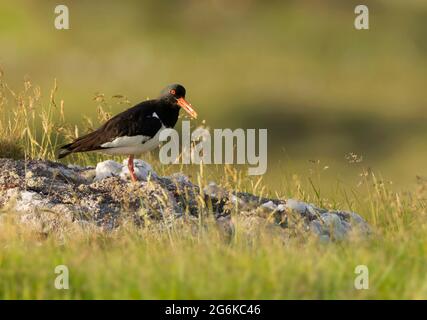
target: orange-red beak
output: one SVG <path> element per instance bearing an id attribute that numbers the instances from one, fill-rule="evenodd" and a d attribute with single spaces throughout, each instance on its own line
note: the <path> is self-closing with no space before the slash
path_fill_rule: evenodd
<path id="1" fill-rule="evenodd" d="M 181 107 L 193 118 L 197 119 L 197 114 L 190 103 L 189 103 L 183 98 L 178 98 L 177 100 L 177 104 Z"/>

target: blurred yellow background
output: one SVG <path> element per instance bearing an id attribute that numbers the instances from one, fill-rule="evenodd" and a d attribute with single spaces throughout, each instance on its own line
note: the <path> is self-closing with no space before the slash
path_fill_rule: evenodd
<path id="1" fill-rule="evenodd" d="M 326 175 L 331 181 L 356 175 L 357 170 L 345 157 L 352 152 L 363 157 L 363 165 L 373 167 L 401 188 L 410 188 L 416 181 L 416 175 L 427 175 L 426 161 L 427 115 L 427 1 L 403 0 L 363 1 L 370 8 L 370 31 L 358 31 L 354 29 L 355 7 L 360 1 L 321 0 L 287 1 L 224 0 L 194 1 L 24 1 L 1 1 L 0 6 L 0 63 L 6 82 L 13 88 L 20 88 L 25 77 L 41 87 L 45 99 L 49 99 L 49 91 L 56 77 L 59 86 L 58 97 L 64 100 L 67 119 L 73 123 L 80 123 L 84 115 L 95 117 L 97 104 L 93 99 L 97 93 L 104 93 L 108 99 L 117 94 L 125 95 L 133 105 L 155 95 L 166 85 L 175 81 L 187 87 L 187 98 L 196 107 L 200 117 L 210 128 L 267 128 L 269 136 L 269 168 L 266 178 L 280 179 L 282 174 L 305 172 L 313 166 L 312 160 L 320 160 L 321 167 L 329 166 Z M 59 4 L 66 4 L 70 11 L 70 30 L 55 30 L 54 25 L 54 7 Z M 128 106 L 112 101 L 111 111 L 116 114 Z"/>

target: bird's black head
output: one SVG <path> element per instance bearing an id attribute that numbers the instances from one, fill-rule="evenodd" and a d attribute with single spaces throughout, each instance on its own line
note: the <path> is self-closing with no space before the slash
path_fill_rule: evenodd
<path id="1" fill-rule="evenodd" d="M 169 85 L 162 90 L 160 96 L 166 98 L 166 97 L 171 98 L 177 98 L 175 99 L 181 98 L 185 98 L 186 92 L 186 90 L 182 85 L 178 84 L 172 84 L 170 85 Z"/>
<path id="2" fill-rule="evenodd" d="M 165 100 L 184 109 L 191 117 L 196 118 L 197 118 L 197 114 L 194 110 L 190 103 L 185 100 L 186 90 L 182 85 L 178 84 L 171 84 L 162 90 L 160 94 L 160 99 Z"/>

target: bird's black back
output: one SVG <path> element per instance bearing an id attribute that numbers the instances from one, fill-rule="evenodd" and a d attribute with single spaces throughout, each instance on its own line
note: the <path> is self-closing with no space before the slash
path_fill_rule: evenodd
<path id="1" fill-rule="evenodd" d="M 75 152 L 80 152 L 104 149 L 100 146 L 105 143 L 110 142 L 119 137 L 143 135 L 143 136 L 152 137 L 164 126 L 170 128 L 174 127 L 178 119 L 179 113 L 179 107 L 174 105 L 167 100 L 161 99 L 155 99 L 142 102 L 120 113 L 113 117 L 96 130 L 88 134 L 78 138 L 70 144 L 65 145 L 60 148 L 59 158 L 64 157 L 70 153 Z"/>

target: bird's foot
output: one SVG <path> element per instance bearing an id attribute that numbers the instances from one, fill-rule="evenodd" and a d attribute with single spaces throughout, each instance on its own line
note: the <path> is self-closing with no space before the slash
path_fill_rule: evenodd
<path id="1" fill-rule="evenodd" d="M 130 155 L 128 161 L 128 167 L 130 175 L 132 182 L 137 182 L 138 180 L 134 172 L 134 156 L 132 155 Z"/>
<path id="2" fill-rule="evenodd" d="M 138 180 L 134 172 L 132 171 L 130 171 L 130 175 L 132 183 L 133 182 L 138 182 Z"/>

